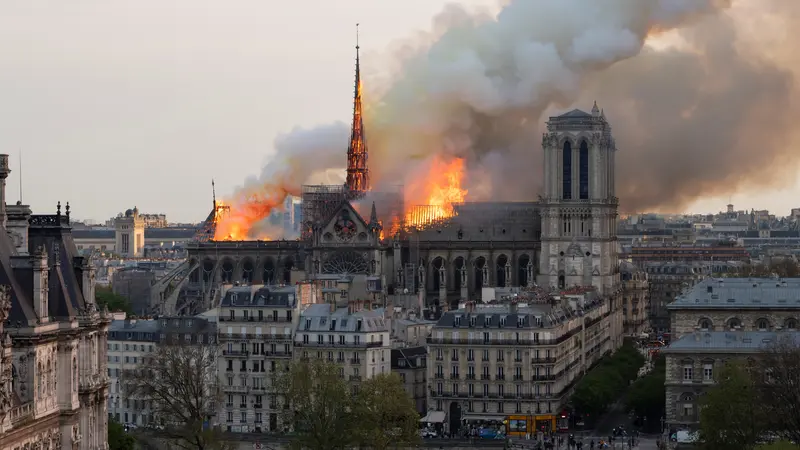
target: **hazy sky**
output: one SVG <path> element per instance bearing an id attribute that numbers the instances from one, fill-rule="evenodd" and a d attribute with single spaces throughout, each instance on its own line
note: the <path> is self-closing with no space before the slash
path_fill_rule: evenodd
<path id="1" fill-rule="evenodd" d="M 135 205 L 143 212 L 165 213 L 174 221 L 200 221 L 207 215 L 211 204 L 210 180 L 215 177 L 218 197 L 229 193 L 249 175 L 256 175 L 270 155 L 275 134 L 295 127 L 348 119 L 351 112 L 355 24 L 361 22 L 361 42 L 366 84 L 371 74 L 379 73 L 391 43 L 431 28 L 431 19 L 446 3 L 439 0 L 296 0 L 288 2 L 257 0 L 202 1 L 194 0 L 76 0 L 70 1 L 4 0 L 0 6 L 0 151 L 11 154 L 12 174 L 8 181 L 7 200 L 11 203 L 19 199 L 18 153 L 23 152 L 24 201 L 38 213 L 53 213 L 57 201 L 70 201 L 74 217 L 102 220 Z M 792 185 L 782 192 L 740 193 L 730 197 L 740 207 L 767 207 L 782 215 L 793 205 L 800 188 Z M 693 210 L 722 209 L 727 198 L 705 200 Z M 497 0 L 459 0 L 461 4 L 494 5 Z"/>

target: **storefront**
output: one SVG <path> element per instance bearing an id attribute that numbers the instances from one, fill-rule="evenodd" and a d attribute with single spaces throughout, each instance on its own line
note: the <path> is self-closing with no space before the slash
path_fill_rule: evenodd
<path id="1" fill-rule="evenodd" d="M 556 415 L 512 415 L 507 417 L 505 421 L 506 427 L 506 433 L 510 436 L 525 436 L 529 433 L 533 434 L 538 432 L 547 434 L 556 432 Z"/>

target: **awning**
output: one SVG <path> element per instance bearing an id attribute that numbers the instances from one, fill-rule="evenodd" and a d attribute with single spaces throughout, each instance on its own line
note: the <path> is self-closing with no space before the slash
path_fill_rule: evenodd
<path id="1" fill-rule="evenodd" d="M 427 423 L 443 423 L 445 420 L 445 411 L 429 411 L 426 416 L 421 419 L 420 418 L 420 422 Z"/>
<path id="2" fill-rule="evenodd" d="M 476 415 L 464 415 L 461 420 L 468 421 L 493 421 L 502 422 L 506 416 L 498 416 Z"/>

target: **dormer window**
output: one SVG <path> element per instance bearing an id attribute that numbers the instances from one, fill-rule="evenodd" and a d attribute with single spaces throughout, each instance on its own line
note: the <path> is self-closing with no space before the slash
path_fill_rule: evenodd
<path id="1" fill-rule="evenodd" d="M 331 331 L 335 330 L 336 326 L 336 319 L 332 319 L 330 325 L 330 329 Z"/>
<path id="2" fill-rule="evenodd" d="M 476 318 L 474 317 L 470 317 L 469 321 L 469 325 L 470 327 L 474 327 L 476 324 Z"/>
<path id="3" fill-rule="evenodd" d="M 309 318 L 310 319 L 306 319 L 305 324 L 305 330 L 309 330 L 311 327 L 311 319 Z"/>
<path id="4" fill-rule="evenodd" d="M 361 319 L 359 319 L 357 320 L 356 331 L 361 331 L 363 323 Z"/>
<path id="5" fill-rule="evenodd" d="M 460 316 L 456 316 L 454 319 L 454 327 L 456 327 L 460 326 L 461 318 Z"/>
<path id="6" fill-rule="evenodd" d="M 505 317 L 501 317 L 499 321 L 499 327 L 504 327 L 505 325 L 506 320 Z"/>

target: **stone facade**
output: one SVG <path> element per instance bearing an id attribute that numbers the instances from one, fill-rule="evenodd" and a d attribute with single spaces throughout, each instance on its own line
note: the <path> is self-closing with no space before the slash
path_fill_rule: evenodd
<path id="1" fill-rule="evenodd" d="M 649 294 L 649 319 L 652 330 L 661 333 L 669 332 L 671 328 L 670 321 L 670 313 L 667 308 L 680 294 L 711 275 L 711 264 L 703 262 L 649 262 L 644 264 L 643 268 L 647 274 Z"/>
<path id="2" fill-rule="evenodd" d="M 139 213 L 138 208 L 127 209 L 124 214 L 114 219 L 115 235 L 115 248 L 117 253 L 124 258 L 135 258 L 144 256 L 145 232 L 145 221 Z"/>
<path id="3" fill-rule="evenodd" d="M 646 272 L 631 264 L 626 262 L 621 265 L 621 275 L 623 287 L 622 309 L 623 313 L 624 334 L 636 336 L 650 329 L 648 321 L 649 301 L 649 284 Z"/>
<path id="4" fill-rule="evenodd" d="M 22 220 L 15 223 L 13 242 L 8 229 L 0 235 L 0 330 L 2 334 L 2 355 L 0 371 L 0 449 L 39 448 L 86 450 L 107 450 L 107 397 L 108 385 L 106 347 L 110 314 L 97 308 L 94 295 L 94 269 L 87 259 L 79 256 L 71 236 L 69 203 L 62 214 L 60 202 L 55 215 L 31 215 L 26 227 Z M 0 155 L 0 215 L 4 229 L 7 222 L 4 200 L 5 179 L 9 172 L 7 155 Z M 22 243 L 28 243 L 27 252 L 17 251 Z"/>

